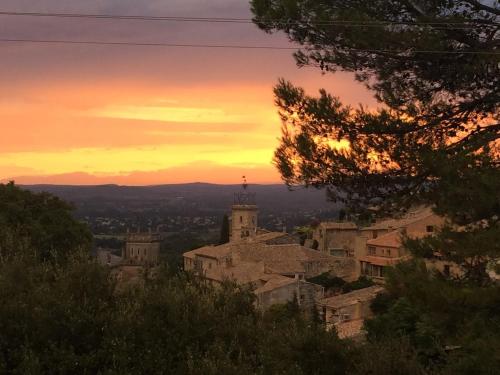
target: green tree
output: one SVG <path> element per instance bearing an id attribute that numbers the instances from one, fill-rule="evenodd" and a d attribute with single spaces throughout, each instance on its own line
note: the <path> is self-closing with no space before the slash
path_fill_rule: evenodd
<path id="1" fill-rule="evenodd" d="M 465 275 L 457 280 L 428 271 L 422 261 L 399 266 L 387 280 L 388 296 L 378 307 L 381 314 L 367 324 L 370 345 L 385 340 L 392 342 L 402 339 L 409 343 L 408 355 L 420 362 L 409 373 L 431 372 L 456 373 L 493 373 L 492 368 L 500 366 L 500 357 L 495 349 L 488 358 L 486 346 L 499 347 L 495 337 L 500 337 L 498 306 L 499 287 L 491 283 L 485 271 L 488 262 L 499 257 L 500 207 L 500 105 L 499 43 L 500 11 L 497 2 L 465 0 L 408 1 L 313 0 L 252 0 L 252 7 L 257 25 L 267 32 L 282 31 L 299 46 L 295 58 L 299 66 L 314 66 L 326 73 L 338 71 L 350 72 L 371 91 L 381 104 L 380 109 L 351 108 L 323 89 L 317 98 L 307 95 L 304 90 L 282 79 L 273 91 L 283 124 L 281 143 L 275 154 L 275 163 L 286 184 L 328 188 L 330 199 L 344 203 L 349 212 L 365 214 L 369 207 L 377 207 L 379 214 L 397 214 L 416 204 L 431 205 L 438 214 L 447 217 L 447 226 L 432 239 L 408 241 L 404 244 L 418 257 L 431 256 L 438 250 L 443 257 L 464 266 Z M 393 358 L 381 352 L 378 365 L 390 369 Z"/>
<path id="2" fill-rule="evenodd" d="M 72 214 L 73 208 L 67 203 L 47 193 L 36 194 L 20 188 L 12 183 L 7 184 L 0 184 L 0 260 L 11 257 L 17 253 L 34 256 L 44 260 L 56 257 L 64 257 L 73 252 L 84 249 L 89 251 L 92 240 L 91 233 L 85 225 L 75 220 Z"/>
<path id="3" fill-rule="evenodd" d="M 476 366 L 476 373 L 489 374 L 494 366 L 500 364 L 500 353 L 497 349 L 500 335 L 500 312 L 499 308 L 500 290 L 498 286 L 478 286 L 474 283 L 463 285 L 442 277 L 437 277 L 425 267 L 425 263 L 419 259 L 408 263 L 401 264 L 388 272 L 387 287 L 388 293 L 374 301 L 374 309 L 378 314 L 375 318 L 366 322 L 369 342 L 374 344 L 388 340 L 394 340 L 403 338 L 409 342 L 424 367 L 434 371 L 438 370 L 444 373 L 453 373 L 452 369 Z M 487 362 L 479 359 L 483 357 L 488 357 Z M 487 345 L 491 345 L 489 349 L 485 349 Z"/>

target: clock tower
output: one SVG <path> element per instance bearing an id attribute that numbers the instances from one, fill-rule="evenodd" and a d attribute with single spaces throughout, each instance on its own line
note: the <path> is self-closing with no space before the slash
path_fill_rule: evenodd
<path id="1" fill-rule="evenodd" d="M 231 235 L 230 242 L 236 242 L 246 238 L 250 238 L 255 236 L 257 231 L 257 224 L 258 208 L 256 204 L 256 194 L 249 191 L 249 187 L 245 176 L 243 176 L 244 181 L 242 187 L 242 191 L 234 194 L 234 202 L 232 206 L 231 225 Z"/>

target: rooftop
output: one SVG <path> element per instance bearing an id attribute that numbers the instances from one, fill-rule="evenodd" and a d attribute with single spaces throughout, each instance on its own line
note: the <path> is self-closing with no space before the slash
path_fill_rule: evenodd
<path id="1" fill-rule="evenodd" d="M 367 255 L 369 256 L 362 256 L 358 258 L 359 261 L 366 262 L 374 265 L 381 266 L 393 266 L 399 263 L 400 262 L 405 261 L 410 259 L 410 256 L 408 255 L 403 256 L 399 257 L 375 256 Z"/>
<path id="2" fill-rule="evenodd" d="M 382 292 L 384 289 L 383 287 L 375 285 L 370 287 L 353 291 L 349 293 L 344 294 L 326 298 L 319 301 L 321 305 L 336 309 L 353 305 L 362 302 L 370 301 L 372 299 L 378 294 Z"/>
<path id="3" fill-rule="evenodd" d="M 206 246 L 184 253 L 183 256 L 189 258 L 194 259 L 196 255 L 200 256 L 218 259 L 222 258 L 230 254 L 234 251 L 233 246 L 228 245 L 238 245 L 236 244 L 232 244 L 228 243 L 223 245 L 213 246 Z"/>
<path id="4" fill-rule="evenodd" d="M 243 284 L 254 283 L 262 283 L 268 280 L 270 276 L 265 274 L 264 269 L 264 265 L 260 263 L 241 262 L 233 266 L 225 267 L 216 267 L 205 271 L 205 277 L 211 280 L 219 281 L 230 280 Z"/>
<path id="5" fill-rule="evenodd" d="M 290 237 L 292 240 L 293 236 L 294 235 L 284 232 L 270 232 L 266 233 L 263 233 L 256 236 L 252 238 L 251 237 L 246 239 L 244 239 L 248 242 L 260 242 L 262 243 L 280 238 Z"/>
<path id="6" fill-rule="evenodd" d="M 260 261 L 264 263 L 268 272 L 279 273 L 303 273 L 307 271 L 304 263 L 314 261 L 327 263 L 334 260 L 330 255 L 306 248 L 297 244 L 275 245 L 269 245 L 259 244 L 259 245 L 250 246 L 244 249 L 240 249 L 237 253 L 238 257 L 243 261 L 256 262 Z"/>
<path id="7" fill-rule="evenodd" d="M 196 255 L 218 259 L 228 256 L 229 254 L 243 250 L 247 251 L 249 248 L 253 248 L 268 241 L 283 237 L 290 236 L 290 234 L 282 232 L 269 232 L 252 237 L 236 242 L 231 242 L 221 245 L 213 246 L 207 246 L 184 253 L 182 256 L 193 259 Z"/>
<path id="8" fill-rule="evenodd" d="M 377 230 L 398 229 L 406 227 L 410 224 L 428 217 L 434 215 L 430 207 L 426 207 L 424 208 L 420 208 L 409 212 L 402 217 L 396 219 L 392 218 L 383 220 L 379 222 L 367 227 L 361 228 L 361 230 Z"/>
<path id="9" fill-rule="evenodd" d="M 380 236 L 374 239 L 371 239 L 367 241 L 367 245 L 369 246 L 388 247 L 394 248 L 398 248 L 400 247 L 402 243 L 401 238 L 402 233 L 398 230 L 395 230 Z"/>
<path id="10" fill-rule="evenodd" d="M 277 275 L 275 275 L 270 279 L 261 287 L 255 290 L 256 295 L 257 294 L 261 294 L 267 292 L 286 286 L 293 284 L 298 282 L 298 280 L 291 278 L 286 277 Z"/>
<path id="11" fill-rule="evenodd" d="M 323 228 L 329 230 L 327 229 L 336 230 L 356 230 L 359 228 L 358 227 L 355 223 L 351 222 L 323 222 L 319 225 Z"/>

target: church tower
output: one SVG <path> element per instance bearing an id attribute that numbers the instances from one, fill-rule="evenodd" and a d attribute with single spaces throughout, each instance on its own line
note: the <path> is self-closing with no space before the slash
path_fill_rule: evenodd
<path id="1" fill-rule="evenodd" d="M 245 176 L 243 176 L 244 182 L 242 186 L 243 188 L 241 192 L 235 194 L 234 199 L 234 203 L 232 207 L 231 224 L 231 235 L 230 242 L 236 242 L 246 238 L 250 238 L 255 236 L 257 231 L 257 222 L 258 208 L 255 202 L 255 193 L 248 192 L 248 185 Z"/>

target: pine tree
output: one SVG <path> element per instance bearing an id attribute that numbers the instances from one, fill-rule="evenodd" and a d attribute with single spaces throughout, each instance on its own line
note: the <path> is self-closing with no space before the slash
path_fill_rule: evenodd
<path id="1" fill-rule="evenodd" d="M 219 244 L 221 245 L 229 242 L 230 240 L 230 228 L 229 219 L 227 214 L 226 213 L 223 217 L 221 228 Z"/>
<path id="2" fill-rule="evenodd" d="M 286 183 L 291 187 L 298 185 L 328 188 L 330 199 L 344 203 L 349 212 L 365 215 L 368 208 L 377 208 L 380 215 L 398 214 L 414 205 L 428 205 L 447 219 L 447 226 L 432 238 L 406 241 L 405 245 L 418 258 L 391 271 L 387 281 L 388 294 L 383 302 L 377 301 L 378 316 L 365 327 L 369 333 L 370 356 L 378 360 L 369 370 L 375 373 L 392 373 L 393 359 L 382 348 L 404 340 L 411 369 L 403 373 L 493 373 L 500 365 L 500 330 L 499 309 L 500 287 L 492 283 L 486 271 L 487 263 L 500 257 L 500 71 L 500 9 L 497 2 L 469 0 L 406 1 L 398 0 L 252 0 L 252 8 L 257 26 L 270 33 L 281 31 L 300 46 L 294 57 L 298 65 L 316 67 L 326 74 L 338 71 L 350 72 L 371 91 L 381 104 L 380 109 L 352 108 L 322 89 L 318 97 L 308 96 L 304 90 L 283 79 L 275 86 L 275 100 L 283 123 L 281 143 L 275 153 L 275 163 Z M 427 269 L 420 257 L 432 257 L 436 251 L 465 268 L 465 274 L 457 279 Z"/>
<path id="3" fill-rule="evenodd" d="M 275 156 L 275 163 L 288 186 L 301 185 L 328 188 L 330 199 L 344 202 L 349 212 L 364 212 L 370 207 L 377 207 L 379 214 L 397 214 L 415 204 L 432 205 L 437 213 L 447 217 L 450 225 L 441 237 L 441 246 L 451 242 L 448 258 L 458 260 L 465 265 L 476 250 L 479 255 L 469 276 L 480 283 L 486 280 L 486 262 L 500 256 L 500 244 L 492 240 L 498 236 L 500 213 L 500 105 L 499 43 L 500 9 L 476 1 L 446 0 L 417 2 L 409 1 L 325 1 L 253 0 L 252 4 L 256 23 L 267 32 L 283 31 L 302 48 L 294 55 L 299 66 L 316 66 L 326 73 L 340 70 L 354 73 L 357 80 L 366 84 L 384 106 L 376 111 L 344 105 L 338 98 L 321 89 L 319 97 L 307 96 L 304 90 L 282 79 L 275 88 L 276 103 L 283 122 L 283 135 Z"/>

